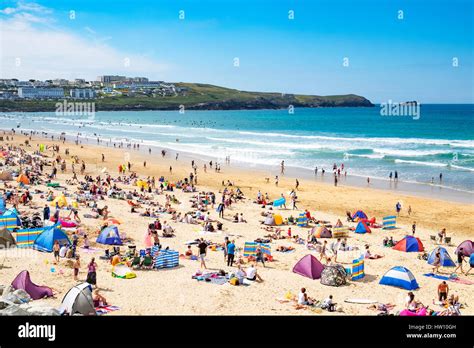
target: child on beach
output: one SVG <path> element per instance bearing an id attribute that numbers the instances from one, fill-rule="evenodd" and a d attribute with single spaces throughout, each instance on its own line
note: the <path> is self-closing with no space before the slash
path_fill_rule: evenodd
<path id="1" fill-rule="evenodd" d="M 73 268 L 74 280 L 76 281 L 78 280 L 78 276 L 80 267 L 80 256 L 78 255 L 76 255 L 75 260 L 73 264 Z"/>

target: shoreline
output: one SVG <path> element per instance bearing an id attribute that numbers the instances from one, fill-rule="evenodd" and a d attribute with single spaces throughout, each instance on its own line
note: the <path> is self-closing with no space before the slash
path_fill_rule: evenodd
<path id="1" fill-rule="evenodd" d="M 344 186 L 363 189 L 373 189 L 390 192 L 390 193 L 431 199 L 444 202 L 470 204 L 474 204 L 474 191 L 468 191 L 461 189 L 451 187 L 447 187 L 437 184 L 417 182 L 411 182 L 400 180 L 398 182 L 375 177 L 370 177 L 370 185 L 367 184 L 366 177 L 360 175 L 348 174 L 347 177 L 341 175 L 338 179 L 338 186 Z M 332 171 L 327 171 L 323 177 L 320 170 L 315 178 L 314 171 L 306 168 L 299 167 L 285 166 L 285 177 L 292 179 L 302 179 L 331 186 L 335 186 Z M 263 164 L 255 164 L 231 159 L 233 165 L 242 170 L 254 170 L 270 178 L 270 182 L 274 181 L 275 175 L 280 175 L 280 170 L 278 166 L 274 166 Z M 224 161 L 224 159 L 204 155 L 197 155 L 190 152 L 182 151 L 178 151 L 166 145 L 161 146 L 151 145 L 142 145 L 145 147 L 155 149 L 159 152 L 163 149 L 174 154 L 179 153 L 179 157 L 185 157 L 190 161 L 195 160 L 199 157 L 199 161 L 203 162 L 208 161 Z M 101 144 L 97 145 L 92 143 L 96 138 L 81 135 L 76 138 L 86 140 L 86 145 L 93 145 L 108 148 L 112 148 L 107 145 Z M 66 135 L 66 139 L 70 142 L 74 143 L 74 137 Z M 62 133 L 55 131 L 50 131 L 48 134 L 60 135 Z M 140 152 L 146 153 L 146 149 L 140 149 Z M 100 141 L 107 143 L 104 139 Z M 0 128 L 5 131 L 9 130 Z"/>

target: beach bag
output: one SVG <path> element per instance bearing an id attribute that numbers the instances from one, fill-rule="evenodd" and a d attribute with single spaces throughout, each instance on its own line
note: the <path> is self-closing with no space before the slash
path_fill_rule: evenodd
<path id="1" fill-rule="evenodd" d="M 235 286 L 239 285 L 239 283 L 238 278 L 234 278 L 236 277 L 232 278 L 231 278 L 229 282 L 230 284 Z"/>

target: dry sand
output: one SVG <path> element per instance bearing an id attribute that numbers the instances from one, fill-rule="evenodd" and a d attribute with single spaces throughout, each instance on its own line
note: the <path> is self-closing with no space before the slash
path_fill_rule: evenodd
<path id="1" fill-rule="evenodd" d="M 415 293 L 417 299 L 436 310 L 442 309 L 432 304 L 440 281 L 422 276 L 433 268 L 417 258 L 418 253 L 406 253 L 382 247 L 382 238 L 392 235 L 396 241 L 411 233 L 411 222 L 417 221 L 417 235 L 429 252 L 436 246 L 429 238 L 443 227 L 447 228 L 447 235 L 452 237 L 452 245 L 446 247 L 453 258 L 456 246 L 465 239 L 472 239 L 474 222 L 473 205 L 439 201 L 372 189 L 330 185 L 300 180 L 298 208 L 309 209 L 316 218 L 334 223 L 340 218 L 345 222 L 345 211 L 360 209 L 380 221 L 383 216 L 394 214 L 394 207 L 397 201 L 403 202 L 404 209 L 398 221 L 398 229 L 390 232 L 374 228 L 372 234 L 350 234 L 349 245 L 362 248 L 369 243 L 372 253 L 385 255 L 382 259 L 365 261 L 365 278 L 342 287 L 329 287 L 294 273 L 290 270 L 300 258 L 308 253 L 319 254 L 307 250 L 304 245 L 297 245 L 288 240 L 275 241 L 271 244 L 275 261 L 267 264 L 267 268 L 257 267 L 265 282 L 246 286 L 216 285 L 196 281 L 190 277 L 199 269 L 199 262 L 181 259 L 179 268 L 155 271 L 138 270 L 136 279 L 125 280 L 111 277 L 111 264 L 98 259 L 98 286 L 111 305 L 119 306 L 120 310 L 108 315 L 171 314 L 264 315 L 315 315 L 313 311 L 295 309 L 291 303 L 279 303 L 276 298 L 282 298 L 289 289 L 295 294 L 304 286 L 310 296 L 322 300 L 332 293 L 335 301 L 343 306 L 343 315 L 375 315 L 366 305 L 343 303 L 345 298 L 364 298 L 397 305 L 394 310 L 402 310 L 407 291 L 377 284 L 383 274 L 393 266 L 403 265 L 413 272 L 420 286 Z M 244 243 L 267 234 L 260 226 L 262 207 L 252 203 L 259 189 L 274 198 L 294 188 L 294 179 L 282 177 L 278 189 L 272 182 L 266 183 L 264 177 L 270 177 L 268 173 L 222 165 L 221 174 L 210 171 L 203 173 L 202 162 L 198 161 L 198 189 L 203 190 L 222 190 L 222 181 L 230 180 L 243 191 L 247 198 L 245 202 L 235 204 L 227 210 L 223 233 L 203 236 L 209 240 L 222 243 L 226 235 L 235 240 L 238 247 L 243 247 Z M 66 147 L 70 149 L 70 156 L 77 155 L 87 163 L 86 174 L 99 175 L 104 167 L 116 176 L 118 164 L 130 160 L 133 169 L 143 177 L 150 175 L 158 178 L 162 175 L 176 181 L 191 173 L 191 163 L 174 160 L 174 153 L 163 158 L 157 153 L 148 154 L 126 149 L 116 149 L 92 145 L 77 146 L 71 143 L 61 144 L 61 156 L 67 159 L 63 152 Z M 54 274 L 50 271 L 53 255 L 30 250 L 8 251 L 1 250 L 0 261 L 4 260 L 4 267 L 0 271 L 0 284 L 9 283 L 22 269 L 28 269 L 35 283 L 48 285 L 57 291 L 56 298 L 38 301 L 57 306 L 68 289 L 75 284 L 68 261 L 61 260 Z M 138 249 L 143 248 L 147 225 L 152 219 L 130 213 L 129 207 L 124 201 L 109 199 L 106 202 L 113 216 L 122 220 L 121 230 L 133 239 Z M 182 253 L 186 250 L 185 242 L 200 237 L 198 226 L 171 222 L 178 235 L 173 238 L 161 238 L 162 244 Z M 463 285 L 448 281 L 451 293 L 457 294 L 465 305 L 462 314 L 474 314 L 473 285 Z M 206 260 L 208 268 L 230 270 L 225 264 L 223 252 L 209 251 Z M 92 256 L 102 255 L 104 246 L 92 243 L 93 247 L 101 250 L 94 254 L 78 249 L 82 259 L 80 279 L 85 280 L 87 263 Z M 83 228 L 89 231 L 90 241 L 95 241 L 100 221 L 83 218 Z M 173 192 L 182 203 L 175 206 L 181 213 L 189 210 L 191 193 Z M 243 213 L 248 223 L 232 223 L 230 219 L 235 212 Z M 273 251 L 279 245 L 294 246 L 297 250 L 292 253 L 281 253 Z M 71 177 L 71 167 L 68 159 L 68 173 L 58 175 L 58 179 L 73 192 L 75 187 L 64 184 L 65 179 Z M 35 150 L 39 143 L 58 144 L 41 138 L 32 138 L 30 150 Z M 306 237 L 308 229 L 292 226 L 293 233 Z M 297 215 L 300 211 L 278 210 L 285 217 Z M 34 203 L 41 208 L 46 203 L 34 194 Z M 14 144 L 22 143 L 26 138 L 16 134 Z M 414 209 L 410 217 L 405 210 L 409 204 Z M 164 203 L 164 195 L 155 196 L 157 201 Z M 451 269 L 441 269 L 442 274 L 449 275 Z M 105 154 L 106 162 L 101 164 L 101 153 Z M 163 214 L 162 220 L 170 220 L 170 215 Z M 217 220 L 217 213 L 211 210 L 211 216 Z M 474 273 L 466 277 L 474 282 Z M 82 207 L 80 215 L 89 211 Z M 170 164 L 173 168 L 173 174 L 169 175 Z M 145 159 L 148 166 L 142 167 Z"/>

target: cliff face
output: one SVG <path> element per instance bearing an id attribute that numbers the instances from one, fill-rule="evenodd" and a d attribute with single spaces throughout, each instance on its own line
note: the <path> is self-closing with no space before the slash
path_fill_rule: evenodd
<path id="1" fill-rule="evenodd" d="M 205 84 L 175 83 L 177 90 L 176 95 L 164 96 L 142 95 L 136 92 L 134 96 L 106 96 L 92 100 L 76 100 L 80 102 L 95 102 L 95 111 L 143 110 L 177 110 L 182 106 L 189 110 L 218 110 L 263 109 L 284 109 L 290 106 L 297 107 L 373 107 L 372 103 L 366 98 L 352 94 L 347 95 L 327 96 L 302 95 L 243 91 Z M 0 100 L 0 112 L 12 112 L 19 111 L 26 112 L 55 111 L 56 100 Z"/>

